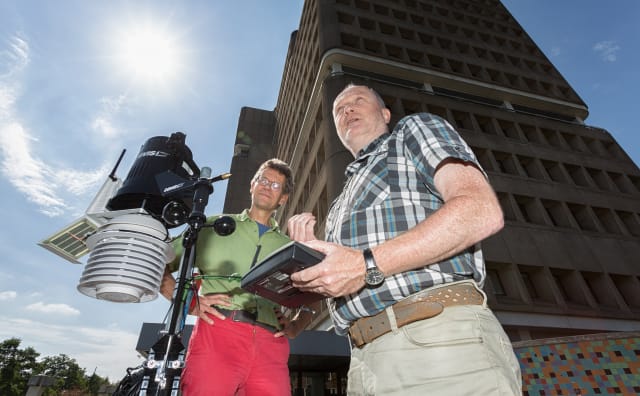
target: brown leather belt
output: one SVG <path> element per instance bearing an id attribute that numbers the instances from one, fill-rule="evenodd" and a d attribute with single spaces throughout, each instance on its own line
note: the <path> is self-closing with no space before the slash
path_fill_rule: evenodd
<path id="1" fill-rule="evenodd" d="M 414 294 L 397 302 L 389 308 L 393 311 L 397 328 L 419 320 L 427 319 L 439 315 L 446 307 L 458 305 L 482 305 L 484 301 L 484 294 L 480 292 L 472 281 L 465 281 L 436 286 Z M 349 331 L 352 342 L 356 347 L 360 347 L 393 330 L 386 310 L 373 316 L 361 318 L 354 322 Z"/>
<path id="2" fill-rule="evenodd" d="M 273 333 L 280 331 L 273 326 L 257 321 L 257 315 L 253 313 L 243 310 L 229 310 L 217 307 L 213 307 L 218 311 L 227 317 L 227 319 L 230 319 L 235 322 L 241 322 L 251 324 L 265 329 Z"/>

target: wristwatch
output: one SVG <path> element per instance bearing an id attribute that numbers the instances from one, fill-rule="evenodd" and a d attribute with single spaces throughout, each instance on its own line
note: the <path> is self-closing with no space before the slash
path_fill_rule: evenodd
<path id="1" fill-rule="evenodd" d="M 385 279 L 385 275 L 381 272 L 377 266 L 371 250 L 368 248 L 364 248 L 363 253 L 366 267 L 365 278 L 365 283 L 370 286 L 377 286 L 381 284 Z"/>

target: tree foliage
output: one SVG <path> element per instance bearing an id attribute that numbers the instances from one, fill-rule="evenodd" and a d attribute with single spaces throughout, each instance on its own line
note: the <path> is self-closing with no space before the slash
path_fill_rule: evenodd
<path id="1" fill-rule="evenodd" d="M 7 396 L 23 396 L 27 391 L 29 379 L 34 375 L 44 375 L 54 378 L 54 384 L 45 391 L 44 395 L 53 395 L 60 394 L 66 390 L 75 390 L 87 395 L 96 395 L 101 386 L 109 384 L 109 380 L 94 374 L 87 376 L 85 369 L 81 368 L 74 359 L 64 354 L 53 356 L 48 356 L 38 361 L 40 354 L 31 347 L 20 349 L 21 340 L 17 338 L 11 338 L 0 343 L 0 395 Z"/>
<path id="2" fill-rule="evenodd" d="M 37 360 L 40 354 L 30 347 L 23 349 L 19 348 L 21 340 L 16 338 L 11 338 L 0 343 L 0 395 L 12 396 L 15 395 L 24 395 L 26 391 L 29 378 L 36 372 L 39 367 Z"/>
<path id="3" fill-rule="evenodd" d="M 45 357 L 41 363 L 41 372 L 39 373 L 55 378 L 55 385 L 53 386 L 56 390 L 77 389 L 85 389 L 87 381 L 85 370 L 79 367 L 75 360 L 63 354 L 51 357 Z"/>

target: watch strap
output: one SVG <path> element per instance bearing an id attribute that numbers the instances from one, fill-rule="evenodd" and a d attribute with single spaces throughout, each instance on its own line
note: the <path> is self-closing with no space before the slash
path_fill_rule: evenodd
<path id="1" fill-rule="evenodd" d="M 365 267 L 366 269 L 375 268 L 377 267 L 373 254 L 370 248 L 366 248 L 363 250 L 363 254 L 365 262 Z"/>

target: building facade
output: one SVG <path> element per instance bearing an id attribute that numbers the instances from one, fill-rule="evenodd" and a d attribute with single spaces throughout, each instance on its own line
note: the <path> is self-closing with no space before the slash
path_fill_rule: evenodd
<path id="1" fill-rule="evenodd" d="M 505 228 L 482 244 L 488 271 L 487 291 L 489 304 L 514 342 L 586 334 L 640 330 L 640 169 L 606 130 L 587 125 L 588 107 L 499 0 L 306 0 L 298 29 L 291 37 L 275 111 L 244 108 L 241 115 L 224 211 L 238 211 L 247 204 L 238 201 L 244 194 L 250 177 L 261 161 L 274 156 L 289 162 L 294 170 L 296 187 L 286 206 L 279 211 L 278 220 L 284 225 L 291 215 L 309 210 L 318 217 L 317 236 L 322 239 L 327 209 L 342 187 L 345 166 L 354 159 L 337 138 L 331 115 L 332 101 L 348 82 L 367 84 L 379 92 L 392 113 L 391 126 L 404 115 L 417 112 L 432 112 L 448 120 L 472 147 L 498 195 L 505 217 Z M 327 329 L 330 324 L 325 313 L 312 325 L 316 329 Z"/>

